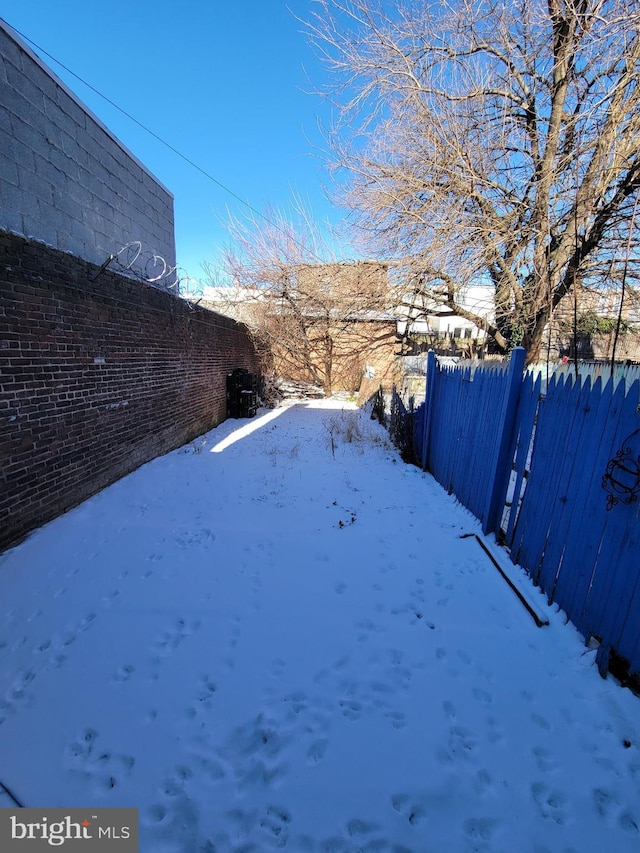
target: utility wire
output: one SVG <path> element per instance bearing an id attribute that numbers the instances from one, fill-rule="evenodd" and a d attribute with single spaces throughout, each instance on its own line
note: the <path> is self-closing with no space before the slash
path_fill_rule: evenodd
<path id="1" fill-rule="evenodd" d="M 9 25 L 19 36 L 52 61 L 113 107 L 171 151 L 243 205 L 255 215 L 263 220 L 272 227 L 291 239 L 291 235 L 227 186 L 173 146 L 160 136 L 129 113 L 89 83 L 15 27 Z M 309 249 L 294 238 L 293 242 L 312 254 L 319 262 L 324 262 L 314 251 Z"/>

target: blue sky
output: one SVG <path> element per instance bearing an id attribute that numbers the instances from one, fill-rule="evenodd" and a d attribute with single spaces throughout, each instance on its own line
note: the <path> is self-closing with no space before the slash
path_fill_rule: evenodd
<path id="1" fill-rule="evenodd" d="M 328 119 L 328 105 L 310 92 L 309 78 L 319 85 L 325 72 L 306 41 L 298 18 L 308 17 L 314 5 L 312 0 L 186 0 L 182 2 L 111 0 L 4 0 L 0 14 L 6 21 L 254 207 L 262 211 L 267 205 L 286 208 L 297 192 L 319 220 L 336 222 L 342 215 L 325 197 L 330 179 L 318 150 L 323 142 L 317 126 L 318 118 Z M 232 196 L 194 169 L 44 55 L 43 59 L 73 91 L 174 194 L 178 261 L 191 277 L 202 277 L 201 262 L 214 260 L 227 238 L 223 225 L 228 209 L 239 214 L 244 208 Z"/>

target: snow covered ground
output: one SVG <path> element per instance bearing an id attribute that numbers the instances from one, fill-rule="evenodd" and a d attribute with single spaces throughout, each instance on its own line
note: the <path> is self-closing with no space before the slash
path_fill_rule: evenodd
<path id="1" fill-rule="evenodd" d="M 459 538 L 480 528 L 430 477 L 400 461 L 381 427 L 345 404 L 321 401 L 278 409 L 248 421 L 228 421 L 202 438 L 141 468 L 0 556 L 0 779 L 25 806 L 138 806 L 143 853 L 249 853 L 285 849 L 294 853 L 455 853 L 465 851 L 621 853 L 640 850 L 640 699 L 600 675 L 576 631 L 529 585 L 529 596 L 551 621 L 539 629 L 474 538 Z"/>

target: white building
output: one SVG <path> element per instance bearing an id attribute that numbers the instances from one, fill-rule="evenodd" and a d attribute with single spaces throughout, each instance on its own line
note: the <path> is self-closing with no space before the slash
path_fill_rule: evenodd
<path id="1" fill-rule="evenodd" d="M 435 300 L 424 297 L 419 305 L 409 301 L 398 308 L 401 318 L 398 322 L 398 332 L 400 336 L 413 336 L 446 337 L 454 339 L 466 339 L 483 340 L 486 336 L 485 332 L 477 327 L 474 323 L 455 314 L 445 305 L 441 305 Z M 492 321 L 494 317 L 494 290 L 491 285 L 478 284 L 464 286 L 457 292 L 457 303 L 465 310 Z"/>

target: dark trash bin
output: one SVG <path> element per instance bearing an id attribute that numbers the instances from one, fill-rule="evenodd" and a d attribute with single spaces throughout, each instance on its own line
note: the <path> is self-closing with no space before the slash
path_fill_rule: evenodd
<path id="1" fill-rule="evenodd" d="M 252 417 L 256 414 L 257 406 L 258 376 L 245 369 L 239 368 L 234 370 L 227 375 L 226 386 L 227 416 L 234 418 L 245 418 Z"/>

